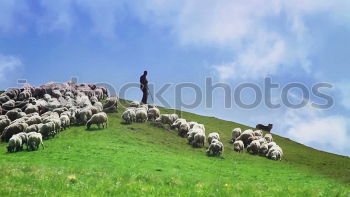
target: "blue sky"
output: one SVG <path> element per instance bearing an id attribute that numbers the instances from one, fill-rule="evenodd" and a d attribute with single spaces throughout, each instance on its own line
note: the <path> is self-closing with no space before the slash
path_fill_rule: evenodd
<path id="1" fill-rule="evenodd" d="M 214 108 L 208 109 L 203 104 L 190 111 L 250 125 L 258 123 L 274 123 L 274 132 L 318 149 L 349 156 L 350 124 L 350 87 L 349 83 L 350 41 L 350 1 L 301 0 L 291 1 L 273 0 L 265 1 L 259 0 L 239 1 L 233 0 L 213 1 L 207 0 L 171 1 L 153 0 L 147 1 L 105 0 L 97 1 L 91 0 L 33 1 L 0 0 L 0 89 L 16 85 L 16 79 L 27 79 L 31 84 L 38 85 L 51 81 L 65 82 L 73 76 L 78 76 L 80 82 L 107 82 L 119 89 L 124 83 L 137 81 L 143 70 L 149 70 L 149 80 L 156 84 L 156 89 L 167 83 L 175 84 L 183 82 L 193 82 L 204 89 L 205 77 L 210 76 L 215 82 L 225 82 L 234 87 L 243 82 L 252 82 L 262 86 L 265 77 L 271 77 L 274 82 L 283 85 L 292 82 L 300 82 L 309 87 L 318 82 L 330 82 L 334 87 L 327 92 L 333 96 L 335 104 L 331 109 L 318 110 L 308 105 L 302 109 L 294 110 L 284 107 L 272 110 L 261 104 L 253 110 L 246 110 L 236 107 L 225 109 L 223 91 L 215 89 Z M 174 107 L 173 85 L 164 95 L 168 102 Z M 140 93 L 136 88 L 126 94 L 129 99 L 140 99 Z M 195 95 L 188 90 L 184 97 L 184 101 L 191 101 Z M 280 89 L 273 91 L 273 99 L 279 102 Z M 248 100 L 252 95 L 246 91 L 242 96 Z M 296 101 L 303 99 L 301 95 L 293 94 Z M 312 97 L 312 101 L 319 102 Z"/>

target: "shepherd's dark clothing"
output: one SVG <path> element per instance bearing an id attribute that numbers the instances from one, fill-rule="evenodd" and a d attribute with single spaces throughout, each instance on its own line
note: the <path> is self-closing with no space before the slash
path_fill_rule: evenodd
<path id="1" fill-rule="evenodd" d="M 142 101 L 141 102 L 145 104 L 147 104 L 148 94 L 148 81 L 145 74 L 143 74 L 140 78 L 140 87 L 143 93 Z"/>

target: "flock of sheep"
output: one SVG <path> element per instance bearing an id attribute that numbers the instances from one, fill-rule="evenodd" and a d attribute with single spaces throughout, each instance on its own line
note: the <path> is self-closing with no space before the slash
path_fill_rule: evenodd
<path id="1" fill-rule="evenodd" d="M 148 120 L 155 122 L 157 124 L 168 125 L 172 129 L 177 129 L 178 135 L 181 137 L 187 137 L 188 143 L 194 147 L 204 147 L 205 141 L 207 139 L 209 146 L 207 150 L 207 155 L 220 156 L 224 150 L 224 146 L 220 139 L 219 133 L 215 132 L 209 133 L 208 137 L 206 138 L 205 130 L 205 126 L 194 121 L 189 122 L 183 118 L 179 118 L 177 114 L 160 114 L 160 110 L 155 106 L 151 104 L 142 104 L 133 100 L 120 117 L 128 124 L 135 122 L 145 122 Z M 283 155 L 282 149 L 273 140 L 272 134 L 268 133 L 264 137 L 262 130 L 254 130 L 249 129 L 242 132 L 240 128 L 235 128 L 232 132 L 232 138 L 230 142 L 233 143 L 233 149 L 237 152 L 243 152 L 244 148 L 250 153 L 265 156 L 269 159 L 276 160 L 281 160 Z"/>
<path id="2" fill-rule="evenodd" d="M 73 125 L 86 125 L 88 130 L 92 124 L 96 124 L 100 129 L 100 126 L 107 127 L 108 118 L 106 113 L 117 111 L 117 97 L 108 97 L 107 89 L 103 87 L 97 87 L 92 84 L 80 84 L 67 82 L 69 83 L 49 83 L 36 88 L 31 86 L 27 86 L 22 88 L 16 88 L 8 90 L 0 95 L 0 139 L 8 143 L 8 152 L 14 152 L 22 150 L 25 143 L 27 150 L 37 150 L 41 144 L 44 149 L 43 139 L 48 139 L 55 136 L 59 132 Z M 103 105 L 100 101 L 105 98 L 107 102 Z"/>
<path id="3" fill-rule="evenodd" d="M 14 152 L 22 150 L 25 143 L 27 150 L 38 150 L 40 144 L 44 149 L 43 139 L 49 139 L 72 125 L 86 125 L 87 129 L 90 129 L 91 125 L 95 124 L 99 127 L 107 127 L 108 118 L 106 113 L 117 111 L 117 97 L 108 97 L 107 90 L 103 87 L 97 87 L 92 84 L 80 84 L 67 82 L 69 83 L 49 83 L 36 88 L 31 86 L 12 89 L 5 92 L 0 95 L 0 140 L 8 142 L 8 152 Z M 141 104 L 133 100 L 121 116 L 126 123 L 151 121 L 158 125 L 169 125 L 170 128 L 177 130 L 179 136 L 187 139 L 189 144 L 196 148 L 204 147 L 206 139 L 208 144 L 207 155 L 220 156 L 224 150 L 224 146 L 220 139 L 219 133 L 213 131 L 206 138 L 205 125 L 179 118 L 177 114 L 161 114 L 159 109 L 155 105 L 149 104 Z M 234 151 L 241 152 L 246 148 L 249 153 L 261 155 L 273 160 L 281 160 L 283 155 L 282 149 L 273 140 L 272 135 L 268 133 L 264 136 L 261 130 L 254 130 L 249 129 L 242 132 L 240 128 L 235 128 L 232 132 L 232 137 L 231 141 Z M 106 99 L 104 106 L 100 101 Z"/>

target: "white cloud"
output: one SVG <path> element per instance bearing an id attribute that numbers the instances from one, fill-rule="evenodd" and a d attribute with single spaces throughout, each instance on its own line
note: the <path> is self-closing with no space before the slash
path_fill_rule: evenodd
<path id="1" fill-rule="evenodd" d="M 348 142 L 350 139 L 350 135 L 347 131 L 350 126 L 349 123 L 350 122 L 346 117 L 337 115 L 326 115 L 324 111 L 313 108 L 311 105 L 307 105 L 305 108 L 299 109 L 287 109 L 283 119 L 284 124 L 281 129 L 286 130 L 286 135 L 292 139 L 307 145 L 329 152 L 334 152 L 339 154 L 348 155 L 350 154 L 350 147 L 348 146 Z"/>
<path id="2" fill-rule="evenodd" d="M 8 55 L 5 55 L 0 53 L 0 80 L 2 81 L 6 80 L 6 73 L 12 71 L 18 67 L 22 65 L 22 64 L 21 60 L 17 57 Z"/>

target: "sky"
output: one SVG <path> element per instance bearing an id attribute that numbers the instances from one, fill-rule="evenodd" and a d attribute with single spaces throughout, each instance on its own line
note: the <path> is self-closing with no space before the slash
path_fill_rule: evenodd
<path id="1" fill-rule="evenodd" d="M 297 90 L 288 91 L 289 99 L 295 103 L 306 101 L 306 105 L 298 110 L 283 106 L 277 109 L 271 109 L 262 102 L 254 109 L 243 109 L 233 102 L 230 108 L 225 107 L 224 92 L 219 88 L 214 90 L 212 107 L 208 108 L 204 102 L 192 109 L 183 109 L 192 112 L 212 116 L 252 126 L 258 123 L 274 123 L 273 132 L 317 149 L 343 155 L 350 156 L 350 102 L 349 67 L 350 57 L 350 2 L 346 0 L 333 1 L 319 0 L 249 0 L 245 1 L 233 0 L 212 1 L 208 0 L 151 0 L 147 1 L 107 0 L 67 0 L 55 1 L 33 0 L 0 0 L 0 89 L 18 86 L 17 79 L 26 79 L 29 83 L 37 86 L 50 81 L 65 82 L 76 76 L 79 82 L 97 83 L 102 82 L 111 84 L 119 91 L 126 83 L 137 82 L 144 69 L 149 71 L 149 80 L 157 91 L 166 84 L 170 84 L 170 88 L 163 95 L 170 107 L 175 107 L 175 85 L 185 82 L 195 84 L 204 91 L 207 77 L 211 78 L 214 83 L 227 83 L 233 91 L 241 83 L 253 83 L 263 88 L 266 76 L 281 87 L 272 91 L 272 101 L 280 104 L 282 88 L 291 83 L 302 83 L 310 90 L 315 83 L 326 82 L 333 87 L 321 90 L 332 97 L 334 105 L 327 109 L 317 109 L 312 104 L 325 102 L 314 94 L 307 98 Z M 192 103 L 196 96 L 192 90 L 183 89 L 183 102 Z M 124 96 L 129 99 L 140 100 L 142 94 L 137 88 L 133 88 Z M 250 103 L 255 93 L 246 88 L 241 95 L 242 100 Z M 165 104 L 156 99 L 155 104 Z"/>

